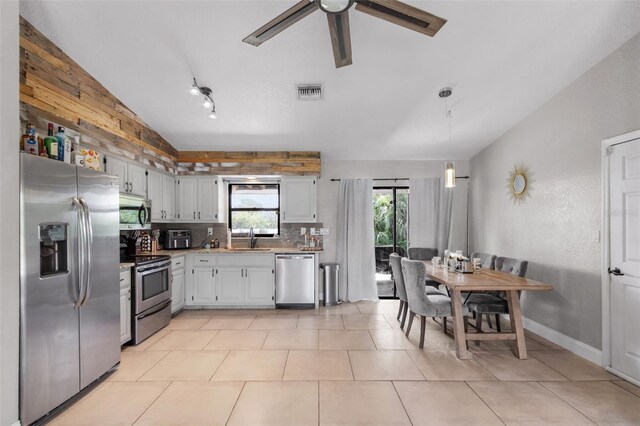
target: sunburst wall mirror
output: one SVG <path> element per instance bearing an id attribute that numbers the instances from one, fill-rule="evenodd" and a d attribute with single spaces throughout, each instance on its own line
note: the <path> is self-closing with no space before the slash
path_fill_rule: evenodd
<path id="1" fill-rule="evenodd" d="M 508 193 L 512 201 L 516 204 L 524 202 L 526 198 L 531 197 L 532 185 L 533 180 L 532 179 L 530 169 L 523 163 L 515 165 L 509 173 L 507 180 Z"/>

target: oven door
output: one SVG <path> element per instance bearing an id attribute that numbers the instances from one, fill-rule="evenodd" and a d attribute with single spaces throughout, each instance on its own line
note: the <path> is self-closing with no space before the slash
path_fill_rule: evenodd
<path id="1" fill-rule="evenodd" d="M 166 260 L 147 265 L 140 266 L 135 268 L 135 315 L 139 314 L 171 298 L 170 268 L 171 264 L 171 260 Z"/>

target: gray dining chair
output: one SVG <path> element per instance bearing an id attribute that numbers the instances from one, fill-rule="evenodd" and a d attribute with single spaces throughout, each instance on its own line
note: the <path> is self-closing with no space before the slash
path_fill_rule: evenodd
<path id="1" fill-rule="evenodd" d="M 414 260 L 431 261 L 433 257 L 438 256 L 438 248 L 413 247 L 408 247 L 408 256 L 410 260 Z M 426 285 L 431 287 L 438 288 L 440 284 L 435 281 L 426 278 L 425 283 Z"/>
<path id="2" fill-rule="evenodd" d="M 491 270 L 495 269 L 495 261 L 497 257 L 496 255 L 486 253 L 478 252 L 473 252 L 471 255 L 471 259 L 478 258 L 482 259 L 481 260 L 481 267 L 484 269 L 491 269 Z"/>
<path id="3" fill-rule="evenodd" d="M 407 327 L 405 334 L 408 338 L 411 329 L 414 316 L 419 314 L 421 322 L 421 327 L 419 347 L 421 350 L 424 346 L 425 330 L 427 317 L 440 317 L 444 318 L 452 316 L 452 312 L 451 299 L 446 295 L 442 293 L 438 294 L 427 294 L 424 283 L 426 275 L 425 265 L 419 261 L 415 261 L 404 258 L 401 261 L 409 311 L 409 315 Z M 465 326 L 466 330 L 467 322 L 468 309 L 463 306 L 463 311 Z"/>
<path id="4" fill-rule="evenodd" d="M 495 315 L 496 327 L 497 331 L 501 332 L 500 314 L 509 314 L 508 303 L 502 292 L 498 292 L 476 293 L 470 294 L 465 303 L 471 312 L 475 314 L 476 320 L 475 328 L 480 332 L 482 328 L 482 319 L 483 315 L 487 316 L 488 321 L 490 321 L 490 315 Z M 499 271 L 510 273 L 521 277 L 525 277 L 528 266 L 528 261 L 505 257 L 497 257 L 495 260 L 495 269 Z M 476 345 L 479 345 L 480 341 L 476 341 Z"/>
<path id="5" fill-rule="evenodd" d="M 401 260 L 402 258 L 396 253 L 389 254 L 389 262 L 391 267 L 393 279 L 395 283 L 400 303 L 397 319 L 401 321 L 400 328 L 404 330 L 404 326 L 406 319 L 408 310 L 406 289 L 402 271 Z M 442 294 L 439 290 L 433 287 L 427 286 L 424 290 L 429 294 L 436 294 L 434 295 Z"/>

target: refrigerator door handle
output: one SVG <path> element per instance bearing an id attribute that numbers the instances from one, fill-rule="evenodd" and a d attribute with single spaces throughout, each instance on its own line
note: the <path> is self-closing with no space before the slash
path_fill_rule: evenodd
<path id="1" fill-rule="evenodd" d="M 74 308 L 79 308 L 84 297 L 84 288 L 85 256 L 85 223 L 84 225 L 85 220 L 84 207 L 77 197 L 73 197 L 72 202 L 77 211 L 77 218 L 79 226 L 78 229 L 79 233 L 78 240 L 78 249 L 79 267 L 78 280 L 77 297 L 74 304 Z"/>
<path id="2" fill-rule="evenodd" d="M 84 209 L 85 218 L 86 238 L 87 245 L 86 260 L 86 276 L 85 295 L 81 303 L 81 306 L 85 305 L 88 300 L 89 300 L 91 291 L 91 281 L 90 281 L 92 265 L 93 234 L 92 220 L 91 222 L 90 210 L 89 206 L 83 198 L 79 198 L 80 202 Z"/>

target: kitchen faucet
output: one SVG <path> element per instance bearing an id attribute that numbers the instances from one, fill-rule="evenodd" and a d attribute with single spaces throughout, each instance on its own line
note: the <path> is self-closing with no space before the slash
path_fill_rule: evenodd
<path id="1" fill-rule="evenodd" d="M 257 238 L 255 235 L 255 233 L 253 227 L 250 227 L 249 235 L 250 239 L 250 246 L 252 249 L 255 248 L 255 247 L 257 243 Z"/>

